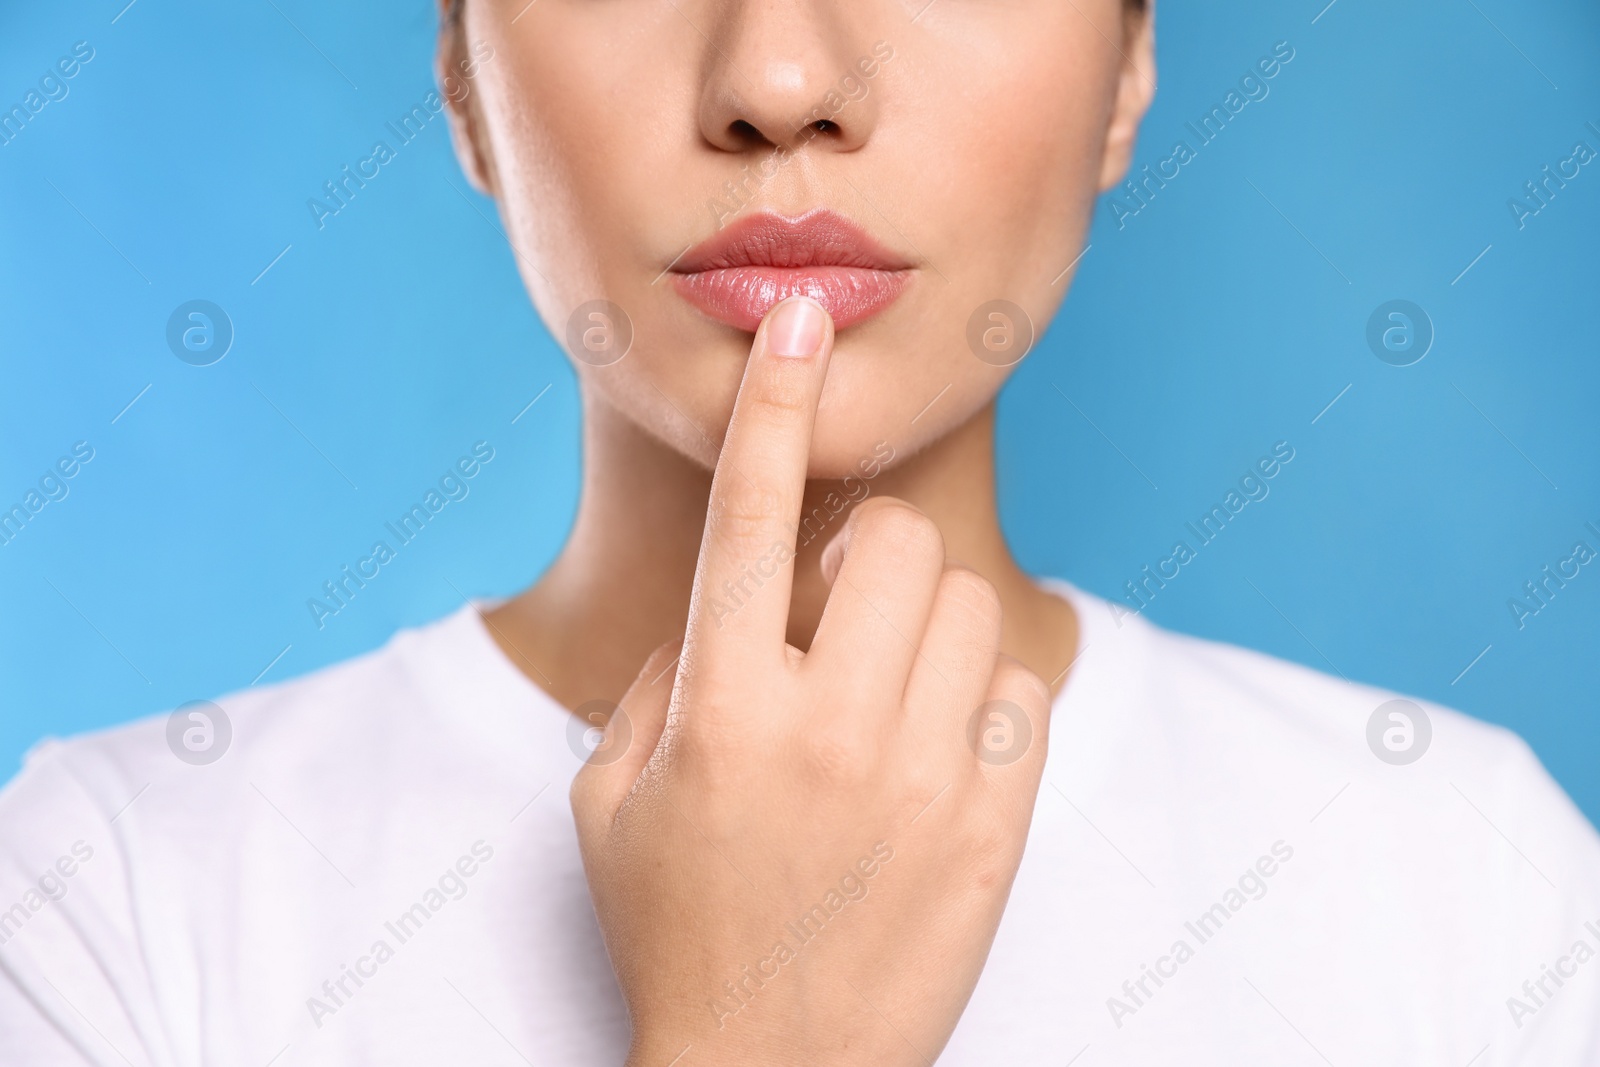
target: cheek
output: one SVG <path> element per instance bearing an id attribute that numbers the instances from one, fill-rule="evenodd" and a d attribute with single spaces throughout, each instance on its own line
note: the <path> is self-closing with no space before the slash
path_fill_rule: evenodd
<path id="1" fill-rule="evenodd" d="M 664 29 L 647 19 L 629 19 L 625 33 L 604 20 L 572 18 L 559 4 L 549 7 L 532 34 L 532 14 L 496 44 L 498 60 L 480 76 L 483 104 L 502 188 L 499 207 L 521 271 L 551 332 L 559 336 L 568 313 L 582 303 L 604 297 L 627 306 L 630 302 L 611 276 L 640 270 L 640 234 L 650 232 L 643 222 L 660 217 L 684 133 L 669 117 L 687 114 L 687 105 L 668 87 L 689 85 L 688 73 L 674 70 L 672 53 L 687 54 L 687 49 L 647 50 L 651 33 Z M 666 15 L 681 23 L 666 5 Z"/>
<path id="2" fill-rule="evenodd" d="M 959 127 L 964 131 L 960 152 L 945 152 L 944 177 L 928 195 L 943 197 L 953 251 L 996 290 L 985 296 L 1005 295 L 1031 307 L 1023 297 L 1034 290 L 1037 276 L 1044 273 L 1045 287 L 1077 253 L 1097 191 L 1105 123 L 1111 101 L 1103 86 L 1108 79 L 1095 65 L 1074 69 L 1067 56 L 1035 54 L 980 81 L 978 88 L 960 97 Z"/>
<path id="3" fill-rule="evenodd" d="M 1085 201 L 1093 198 L 1101 154 L 1103 126 L 1098 116 L 1087 113 L 1078 88 L 1058 78 L 1043 85 L 1024 85 L 987 103 L 969 147 L 956 158 L 961 185 L 971 192 L 967 199 L 992 214 L 1021 226 L 1044 215 L 1049 222 L 1077 216 Z"/>

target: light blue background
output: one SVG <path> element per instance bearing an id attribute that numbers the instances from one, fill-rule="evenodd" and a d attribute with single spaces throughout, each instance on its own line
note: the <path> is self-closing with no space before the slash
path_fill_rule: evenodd
<path id="1" fill-rule="evenodd" d="M 575 506 L 577 417 L 573 377 L 526 301 L 491 205 L 467 190 L 438 119 L 319 233 L 305 201 L 431 89 L 432 9 L 424 2 L 68 2 L 5 4 L 0 17 L 0 106 L 9 107 L 79 39 L 97 55 L 0 155 L 0 504 L 11 505 L 78 439 L 97 456 L 0 556 L 0 778 L 35 740 L 115 723 L 250 684 L 289 678 L 379 645 L 394 630 L 529 583 L 557 551 Z M 1164 3 L 1160 88 L 1138 161 L 1155 162 L 1280 39 L 1295 47 L 1293 63 L 1121 231 L 1103 204 L 1070 301 L 1001 402 L 1005 523 L 1025 564 L 1113 597 L 1280 438 L 1297 448 L 1295 461 L 1152 605 L 1156 621 L 1447 703 L 1519 731 L 1591 817 L 1600 816 L 1600 564 L 1589 566 L 1519 632 L 1506 601 L 1600 522 L 1600 373 L 1596 359 L 1600 162 L 1590 165 L 1519 232 L 1506 201 L 1580 140 L 1600 149 L 1599 9 L 1583 0 L 1339 0 Z M 479 438 L 498 450 L 470 490 L 319 633 L 304 603 Z M 1400 296 L 1423 305 L 1438 329 L 1431 354 L 1407 369 L 1380 363 L 1363 340 L 1369 312 Z M 225 306 L 238 334 L 225 360 L 201 369 L 175 360 L 163 341 L 168 313 L 194 297 Z"/>

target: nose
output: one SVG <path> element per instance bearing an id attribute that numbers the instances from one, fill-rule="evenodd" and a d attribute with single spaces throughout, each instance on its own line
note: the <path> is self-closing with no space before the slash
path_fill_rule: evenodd
<path id="1" fill-rule="evenodd" d="M 859 0 L 726 0 L 701 7 L 700 17 L 708 20 L 697 27 L 707 41 L 706 72 L 700 100 L 698 125 L 707 143 L 729 153 L 776 146 L 845 152 L 858 149 L 868 142 L 878 117 L 877 87 L 867 70 L 877 73 L 872 41 L 852 23 L 849 8 L 862 6 Z M 691 5 L 685 5 L 685 16 L 695 18 Z"/>

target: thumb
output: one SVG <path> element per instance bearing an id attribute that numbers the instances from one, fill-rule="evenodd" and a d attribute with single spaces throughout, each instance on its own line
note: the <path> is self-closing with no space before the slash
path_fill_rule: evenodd
<path id="1" fill-rule="evenodd" d="M 569 738 L 583 737 L 582 747 L 574 746 L 580 757 L 588 747 L 586 764 L 575 777 L 571 793 L 575 813 L 601 816 L 609 822 L 638 779 L 658 745 L 664 729 L 683 642 L 680 637 L 661 645 L 650 655 L 621 701 L 612 710 L 582 705 L 569 729 Z M 588 745 L 597 729 L 599 733 L 597 744 Z"/>
<path id="2" fill-rule="evenodd" d="M 831 588 L 838 576 L 849 548 L 856 513 L 852 511 L 841 530 L 825 545 L 819 559 L 819 564 L 825 583 Z"/>

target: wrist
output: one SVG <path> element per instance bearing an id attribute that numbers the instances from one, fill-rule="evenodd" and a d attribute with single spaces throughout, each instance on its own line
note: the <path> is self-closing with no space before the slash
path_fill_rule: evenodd
<path id="1" fill-rule="evenodd" d="M 671 1035 L 635 1035 L 623 1067 L 822 1067 L 817 1057 L 802 1057 L 797 1049 L 777 1048 L 760 1041 L 734 1040 L 732 1034 L 711 1032 L 687 1035 L 681 1032 Z"/>

